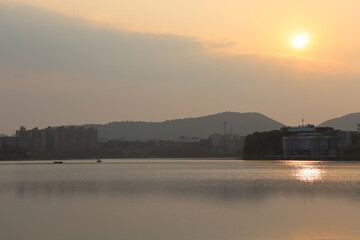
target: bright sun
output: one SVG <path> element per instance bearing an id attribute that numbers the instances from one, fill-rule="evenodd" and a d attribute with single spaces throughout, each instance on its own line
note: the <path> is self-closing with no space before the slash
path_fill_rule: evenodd
<path id="1" fill-rule="evenodd" d="M 293 35 L 292 42 L 293 47 L 297 48 L 298 49 L 304 48 L 308 43 L 309 41 L 309 36 L 305 34 L 298 34 L 294 36 Z"/>

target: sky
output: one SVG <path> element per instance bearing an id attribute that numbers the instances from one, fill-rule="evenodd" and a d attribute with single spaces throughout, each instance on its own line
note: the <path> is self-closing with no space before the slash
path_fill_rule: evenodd
<path id="1" fill-rule="evenodd" d="M 288 125 L 299 125 L 304 118 L 307 123 L 318 124 L 328 119 L 359 111 L 360 67 L 360 2 L 356 0 L 319 0 L 315 1 L 265 0 L 240 1 L 236 0 L 195 0 L 191 1 L 139 0 L 94 0 L 90 1 L 80 0 L 0 0 L 0 106 L 1 120 L 0 133 L 11 134 L 22 125 L 28 128 L 91 123 L 104 123 L 127 120 L 161 121 L 171 119 L 202 116 L 226 111 L 243 112 L 259 112 Z M 308 41 L 303 48 L 295 48 L 292 42 L 293 37 L 300 34 L 306 36 Z"/>

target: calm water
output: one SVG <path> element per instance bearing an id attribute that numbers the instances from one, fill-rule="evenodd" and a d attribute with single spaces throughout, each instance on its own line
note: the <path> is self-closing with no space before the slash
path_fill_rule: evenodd
<path id="1" fill-rule="evenodd" d="M 9 240 L 16 239 L 45 240 L 97 240 L 101 239 L 146 240 L 176 240 L 279 239 L 360 239 L 360 162 L 316 162 L 270 161 L 192 160 L 105 160 L 100 164 L 90 161 L 65 161 L 63 165 L 49 162 L 0 162 L 0 239 Z"/>

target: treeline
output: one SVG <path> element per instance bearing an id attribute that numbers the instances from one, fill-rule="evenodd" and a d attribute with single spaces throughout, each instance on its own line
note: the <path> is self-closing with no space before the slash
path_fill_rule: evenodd
<path id="1" fill-rule="evenodd" d="M 279 157 L 279 158 L 283 155 L 282 138 L 287 134 L 280 130 L 274 130 L 267 132 L 256 132 L 247 136 L 245 140 L 245 144 L 243 150 L 243 158 L 247 160 L 257 160 L 269 158 L 275 158 Z"/>
<path id="2" fill-rule="evenodd" d="M 360 133 L 356 132 L 353 132 L 352 137 L 352 145 L 340 151 L 339 156 L 339 160 L 360 160 Z"/>
<path id="3" fill-rule="evenodd" d="M 112 157 L 113 158 L 195 158 L 218 157 L 234 157 L 239 154 L 233 151 L 229 151 L 225 148 L 215 148 L 210 145 L 209 141 L 205 140 L 204 141 L 192 143 L 184 143 L 165 141 L 151 141 L 147 142 L 135 141 L 112 141 L 101 143 L 100 148 L 100 153 L 99 157 L 106 158 Z"/>
<path id="4" fill-rule="evenodd" d="M 166 141 L 124 141 L 112 140 L 114 141 L 100 142 L 97 148 L 92 151 L 84 152 L 65 152 L 61 153 L 51 152 L 39 152 L 27 153 L 26 150 L 14 147 L 4 146 L 0 148 L 0 160 L 21 160 L 30 159 L 34 160 L 67 159 L 78 159 L 101 158 L 191 158 L 230 157 L 237 158 L 241 157 L 241 149 L 232 150 L 225 146 L 216 147 L 212 146 L 208 139 L 200 142 L 185 143 Z"/>
<path id="5" fill-rule="evenodd" d="M 29 159 L 30 157 L 30 156 L 25 149 L 20 148 L 6 145 L 4 145 L 0 147 L 0 160 L 12 160 Z"/>

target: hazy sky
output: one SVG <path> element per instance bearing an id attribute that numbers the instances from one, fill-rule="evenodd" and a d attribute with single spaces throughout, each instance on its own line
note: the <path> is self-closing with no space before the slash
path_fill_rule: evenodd
<path id="1" fill-rule="evenodd" d="M 284 0 L 255 0 L 249 1 L 227 0 L 171 0 L 123 0 L 119 1 L 51 0 L 8 1 L 0 0 L 0 106 L 1 120 L 0 133 L 13 133 L 21 124 L 27 127 L 89 123 L 106 123 L 111 121 L 132 120 L 160 121 L 170 119 L 206 115 L 224 111 L 259 112 L 286 124 L 300 124 L 303 117 L 307 122 L 316 124 L 331 118 L 359 111 L 360 90 L 360 2 L 356 0 L 304 0 L 300 1 Z M 301 49 L 296 49 L 290 40 L 297 34 L 306 34 L 310 41 Z"/>

